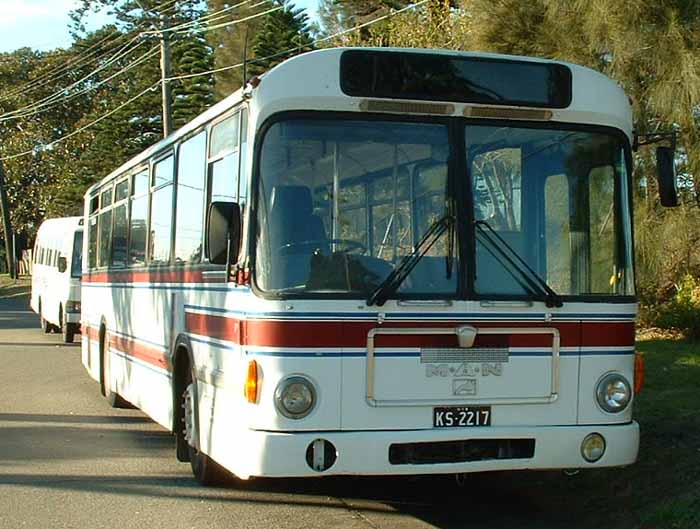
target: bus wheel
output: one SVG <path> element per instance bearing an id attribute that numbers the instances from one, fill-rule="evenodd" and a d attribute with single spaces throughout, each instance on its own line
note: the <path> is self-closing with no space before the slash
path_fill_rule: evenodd
<path id="1" fill-rule="evenodd" d="M 62 308 L 60 309 L 59 318 L 60 325 L 63 341 L 65 343 L 73 343 L 75 331 L 74 324 L 67 322 Z"/>
<path id="2" fill-rule="evenodd" d="M 101 362 L 103 394 L 112 408 L 132 408 L 131 404 L 124 399 L 117 393 L 113 391 L 110 386 L 110 354 L 109 337 L 107 333 L 103 331 L 101 345 L 102 355 Z"/>
<path id="3" fill-rule="evenodd" d="M 184 389 L 180 401 L 182 407 L 181 420 L 182 433 L 188 446 L 190 464 L 195 478 L 201 485 L 208 486 L 220 484 L 232 475 L 208 456 L 199 450 L 199 426 L 198 415 L 195 410 L 197 401 L 196 388 L 191 368 L 185 374 Z"/>

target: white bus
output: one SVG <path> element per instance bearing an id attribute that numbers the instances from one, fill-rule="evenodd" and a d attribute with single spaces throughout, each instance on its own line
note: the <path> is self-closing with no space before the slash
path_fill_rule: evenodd
<path id="1" fill-rule="evenodd" d="M 223 468 L 240 477 L 458 473 L 515 469 L 594 468 L 632 464 L 637 457 L 639 429 L 631 414 L 636 385 L 639 389 L 641 362 L 634 349 L 636 303 L 633 272 L 631 197 L 632 112 L 628 98 L 611 79 L 581 66 L 528 58 L 423 50 L 381 49 L 329 49 L 304 54 L 283 62 L 92 186 L 86 193 L 82 360 L 113 405 L 132 403 L 176 435 L 178 460 L 189 461 L 199 482 L 211 483 Z"/>
<path id="2" fill-rule="evenodd" d="M 83 217 L 67 217 L 48 219 L 42 223 L 37 233 L 34 249 L 34 259 L 31 283 L 31 307 L 40 317 L 41 326 L 45 333 L 49 333 L 54 330 L 61 332 L 64 343 L 72 343 L 75 334 L 80 332 L 82 255 L 83 243 Z"/>

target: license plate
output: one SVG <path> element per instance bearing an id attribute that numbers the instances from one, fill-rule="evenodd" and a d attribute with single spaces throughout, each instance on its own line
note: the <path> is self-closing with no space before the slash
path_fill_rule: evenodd
<path id="1" fill-rule="evenodd" d="M 434 408 L 433 419 L 434 428 L 467 427 L 491 426 L 491 406 L 482 406 L 476 407 L 470 406 L 468 407 L 438 407 Z"/>

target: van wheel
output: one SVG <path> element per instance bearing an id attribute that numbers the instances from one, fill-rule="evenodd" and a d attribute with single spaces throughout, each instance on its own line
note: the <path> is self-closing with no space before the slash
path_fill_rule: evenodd
<path id="1" fill-rule="evenodd" d="M 194 477 L 200 484 L 206 486 L 219 485 L 231 478 L 231 474 L 195 446 L 199 444 L 199 424 L 198 415 L 195 410 L 197 405 L 197 395 L 196 386 L 191 368 L 187 368 L 183 386 L 184 390 L 179 401 L 182 407 L 181 420 L 181 433 L 188 445 L 189 459 Z"/>
<path id="2" fill-rule="evenodd" d="M 117 393 L 113 391 L 110 386 L 110 365 L 109 342 L 109 337 L 105 331 L 101 332 L 102 338 L 100 347 L 102 352 L 101 358 L 102 384 L 102 393 L 106 398 L 112 408 L 132 408 L 133 406 L 124 399 Z"/>
<path id="3" fill-rule="evenodd" d="M 75 325 L 66 321 L 67 318 L 61 306 L 59 314 L 59 320 L 62 337 L 64 343 L 73 343 L 74 339 L 75 329 Z"/>
<path id="4" fill-rule="evenodd" d="M 62 328 L 62 332 L 63 342 L 68 344 L 74 342 L 74 338 L 75 332 L 74 324 L 70 323 L 64 323 Z"/>

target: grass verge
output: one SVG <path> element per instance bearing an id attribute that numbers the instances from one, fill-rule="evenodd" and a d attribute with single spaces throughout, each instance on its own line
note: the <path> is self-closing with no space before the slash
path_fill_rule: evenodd
<path id="1" fill-rule="evenodd" d="M 637 342 L 637 349 L 645 355 L 645 385 L 635 401 L 634 417 L 640 423 L 641 437 L 638 461 L 630 467 L 585 471 L 565 481 L 559 474 L 544 475 L 537 485 L 553 492 L 542 509 L 561 512 L 563 504 L 567 506 L 570 527 L 632 529 L 700 529 L 700 343 L 676 339 L 646 339 Z"/>

